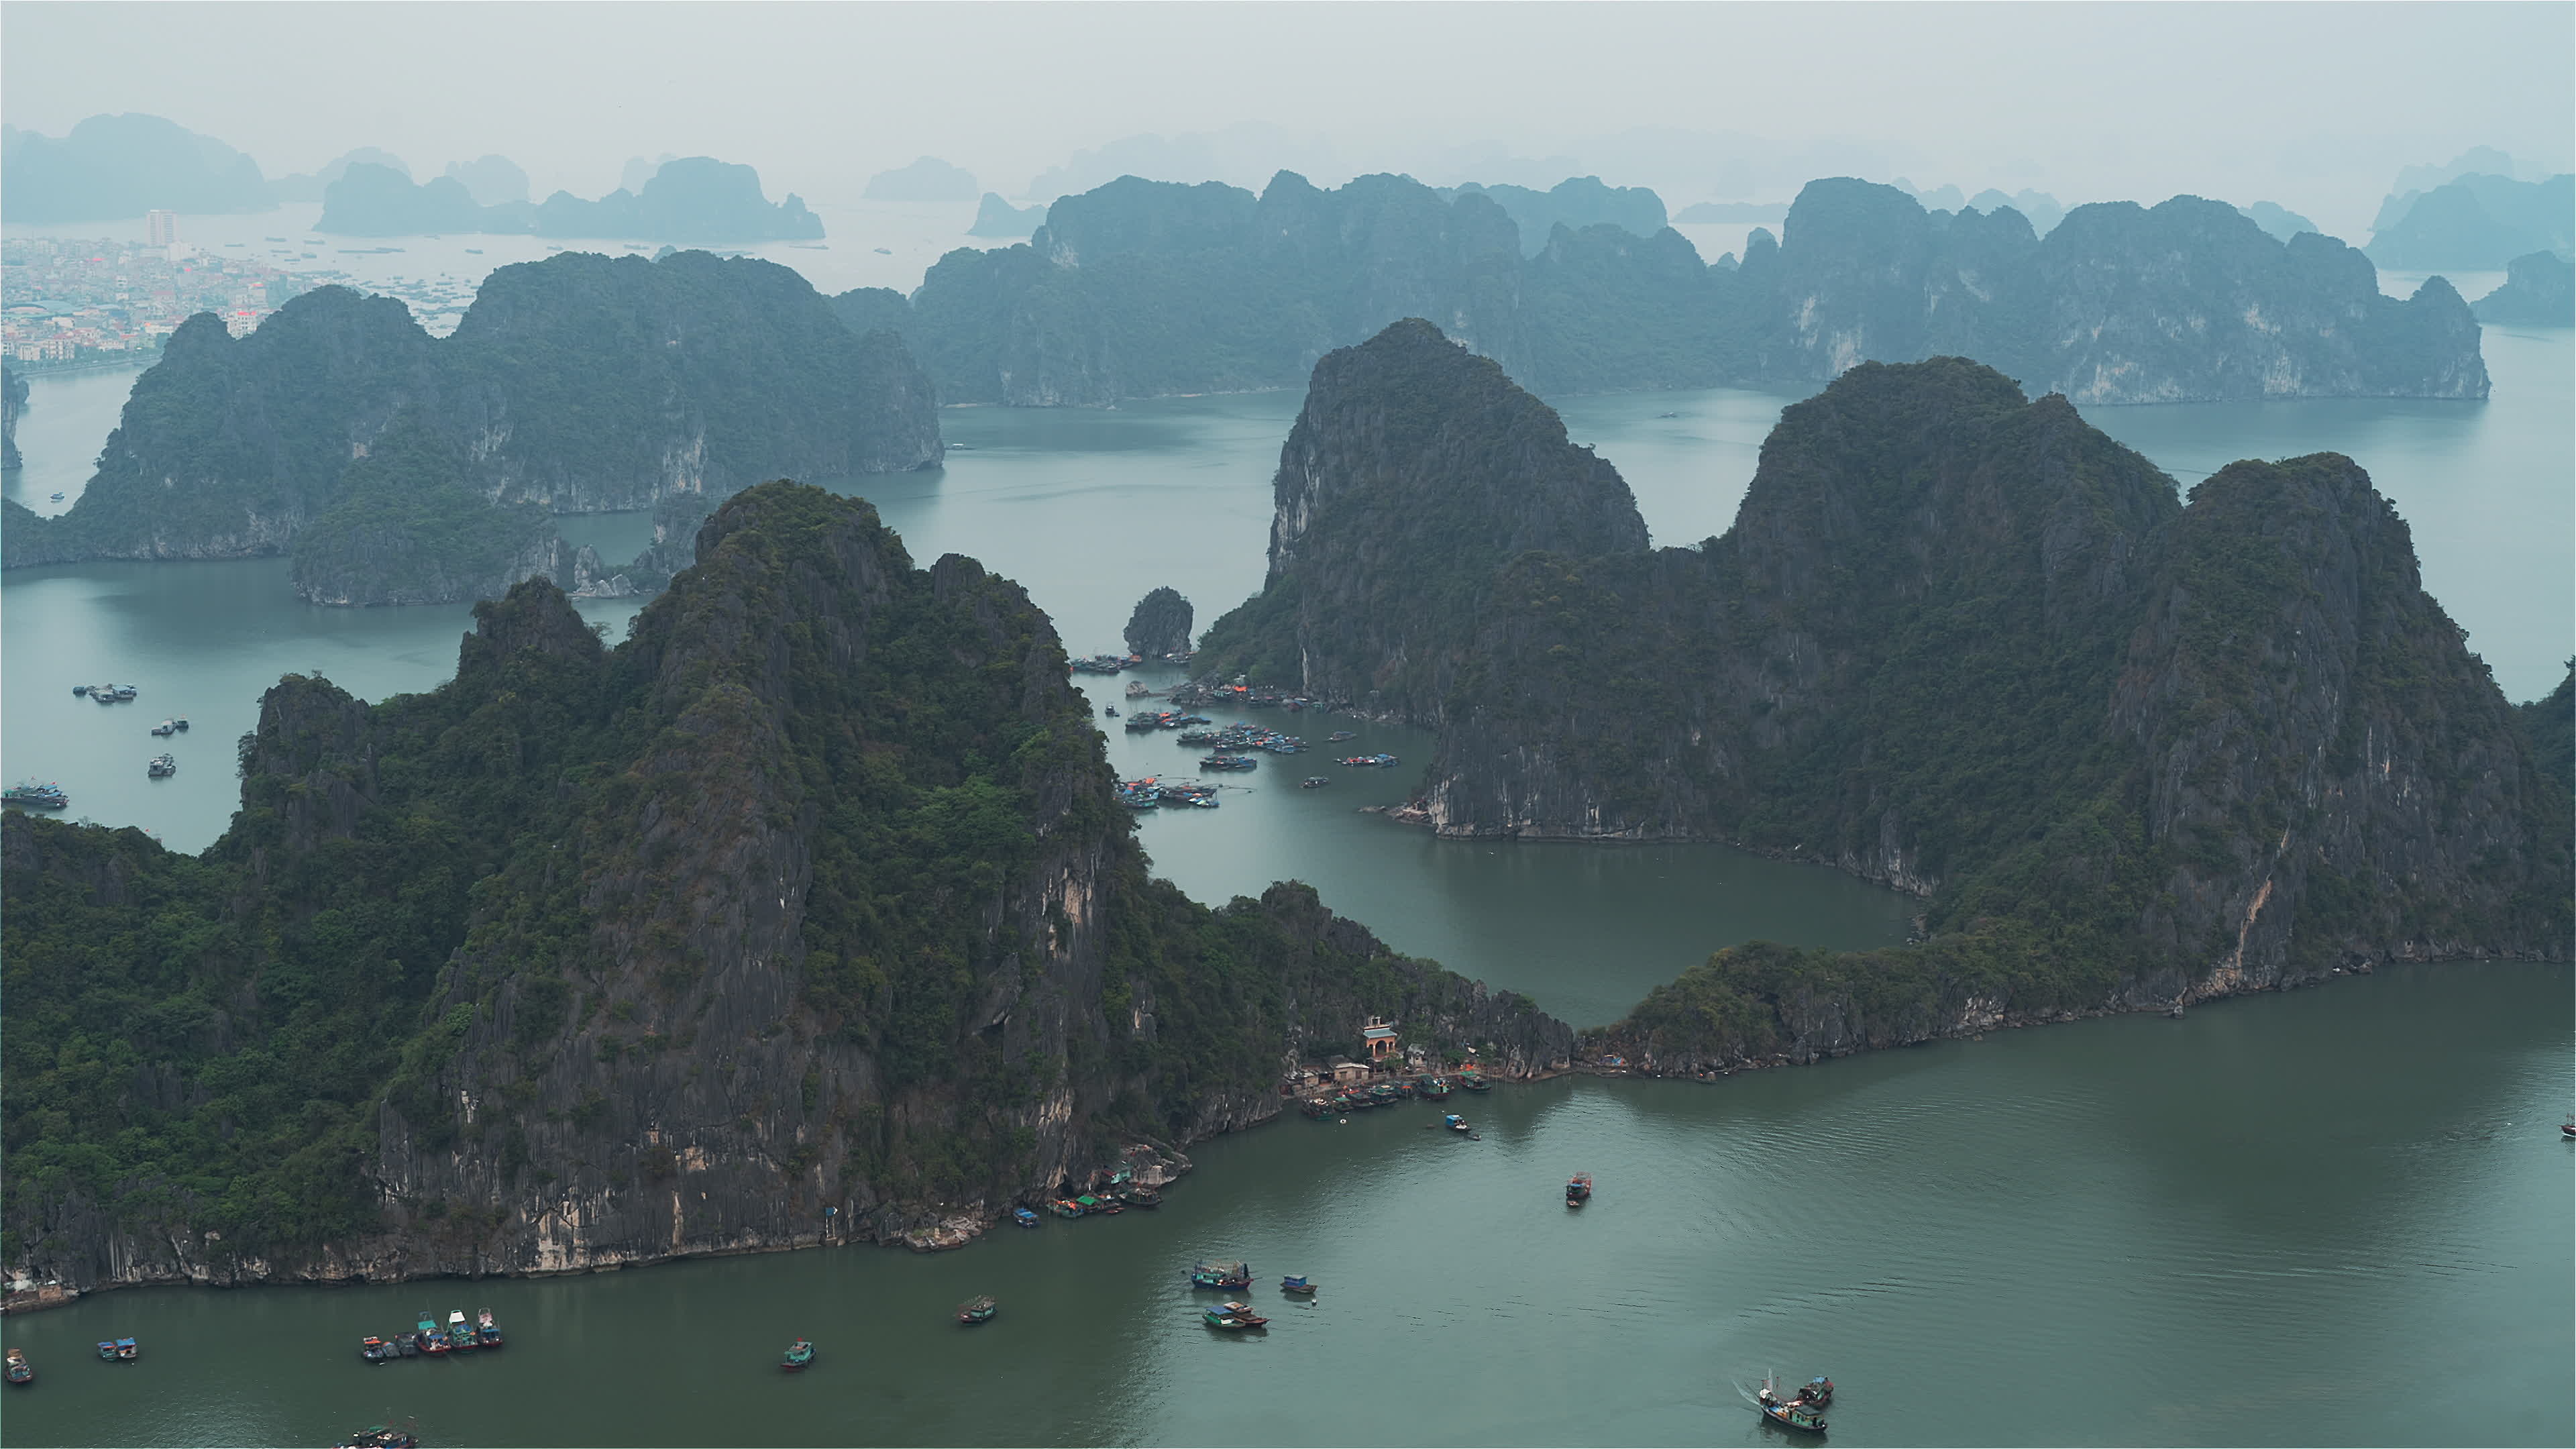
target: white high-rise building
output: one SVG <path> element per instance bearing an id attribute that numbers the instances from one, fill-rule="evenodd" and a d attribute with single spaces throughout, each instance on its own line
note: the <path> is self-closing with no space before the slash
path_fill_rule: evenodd
<path id="1" fill-rule="evenodd" d="M 167 247 L 178 242 L 177 214 L 173 212 L 164 210 L 154 210 L 146 212 L 147 245 Z"/>

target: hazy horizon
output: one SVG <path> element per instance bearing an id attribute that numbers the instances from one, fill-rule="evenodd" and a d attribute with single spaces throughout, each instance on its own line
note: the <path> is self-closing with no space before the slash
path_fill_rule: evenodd
<path id="1" fill-rule="evenodd" d="M 53 136 L 95 113 L 158 114 L 248 152 L 271 177 L 312 170 L 358 146 L 384 147 L 422 177 L 490 152 L 520 163 L 537 193 L 611 191 L 628 157 L 703 154 L 757 166 L 771 196 L 854 199 L 871 175 L 931 154 L 973 171 L 982 187 L 1019 199 L 1047 172 L 1073 190 L 1106 178 L 1069 168 L 1079 152 L 1103 153 L 1091 169 L 1257 184 L 1283 166 L 1330 185 L 1369 171 L 1408 171 L 1424 180 L 1546 183 L 1572 173 L 1655 187 L 1674 208 L 1702 199 L 1786 200 L 1803 179 L 1832 174 L 2052 193 L 2065 204 L 2198 193 L 2242 204 L 2272 199 L 2356 240 L 2401 166 L 2444 162 L 2475 145 L 2504 149 L 2526 176 L 2569 168 L 2576 93 L 2576 9 L 2556 4 L 2001 5 L 1162 5 L 102 4 L 17 1 L 0 14 L 0 120 Z"/>

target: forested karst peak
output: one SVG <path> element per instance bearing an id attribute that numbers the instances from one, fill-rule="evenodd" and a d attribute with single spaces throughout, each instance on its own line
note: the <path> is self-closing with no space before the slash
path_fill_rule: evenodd
<path id="1" fill-rule="evenodd" d="M 2029 397 L 2002 373 L 1962 358 L 1857 366 L 1780 418 L 1732 529 L 1700 548 L 1647 550 L 1642 539 L 1496 551 L 1442 519 L 1445 490 L 1492 487 L 1481 508 L 1506 519 L 1564 496 L 1545 469 L 1495 469 L 1466 450 L 1425 451 L 1443 416 L 1463 430 L 1490 402 L 1478 388 L 1426 384 L 1440 369 L 1362 369 L 1365 354 L 1405 355 L 1425 339 L 1409 327 L 1320 365 L 1277 489 L 1290 550 L 1263 591 L 1210 630 L 1202 658 L 1287 688 L 1413 719 L 1440 732 L 1416 816 L 1443 834 L 1528 838 L 1715 839 L 1829 863 L 1925 896 L 1930 943 L 1870 958 L 1730 952 L 1650 1004 L 1615 1041 L 1680 1066 L 1819 1054 L 1974 1028 L 1976 1010 L 2039 1020 L 2306 980 L 2374 960 L 2473 953 L 2564 956 L 2569 918 L 2568 799 L 2536 741 L 2420 584 L 2406 527 L 2350 459 L 2329 455 L 2223 468 L 2181 500 L 2171 478 L 2086 423 L 2064 396 Z M 1372 481 L 1371 508 L 1337 510 L 1310 477 Z"/>
<path id="2" fill-rule="evenodd" d="M 900 330 L 951 400 L 1093 406 L 1129 397 L 1295 385 L 1317 358 L 1407 316 L 1425 316 L 1541 394 L 1828 378 L 1857 363 L 1968 354 L 2087 404 L 2293 396 L 2483 397 L 2487 384 L 2474 319 L 2440 290 L 2402 301 L 2381 296 L 2367 258 L 2310 231 L 2282 241 L 2237 207 L 2191 198 L 2080 207 L 2045 229 L 2009 206 L 1931 211 L 1906 190 L 1839 177 L 1804 188 L 1779 238 L 1755 231 L 1740 266 L 1711 266 L 1663 220 L 1660 200 L 1579 180 L 1545 193 L 1481 187 L 1439 191 L 1400 175 L 1367 175 L 1327 190 L 1283 170 L 1257 195 L 1222 183 L 1174 184 L 1128 176 L 1055 203 L 1028 248 L 951 252 L 899 303 L 875 290 L 838 299 L 854 322 Z"/>
<path id="3" fill-rule="evenodd" d="M 364 547 L 297 550 L 310 596 L 352 602 L 468 597 L 536 570 L 528 529 L 477 516 L 495 503 L 557 513 L 645 507 L 676 493 L 715 498 L 762 479 L 792 474 L 831 477 L 914 468 L 941 457 L 933 391 L 896 336 L 852 333 L 798 274 L 772 263 L 683 251 L 659 262 L 574 252 L 494 270 L 452 336 L 432 339 L 397 300 L 332 286 L 296 298 L 239 340 L 209 314 L 181 326 L 158 364 L 140 376 L 88 490 L 61 519 L 12 518 L 5 540 L 10 564 L 106 557 L 227 557 L 286 551 L 306 526 L 394 476 L 358 465 L 389 435 L 412 438 L 399 481 L 426 505 L 413 525 L 386 532 L 384 517 L 346 518 L 332 536 Z"/>
<path id="4" fill-rule="evenodd" d="M 854 1237 L 899 1238 L 970 1202 L 988 1212 L 1093 1173 L 1127 1141 L 1182 1142 L 1276 1114 L 1281 1055 L 1348 1038 L 1369 1012 L 1402 1017 L 1426 1044 L 1484 1043 L 1503 1065 L 1562 1062 L 1572 1034 L 1531 1007 L 1390 951 L 1292 884 L 1211 912 L 1150 877 L 1053 627 L 1019 587 L 954 554 L 922 569 L 865 502 L 779 481 L 728 498 L 696 533 L 696 561 L 606 650 L 552 584 L 536 579 L 479 606 L 450 684 L 370 706 L 317 679 L 282 680 L 243 747 L 243 809 L 204 857 L 174 856 L 140 834 L 10 815 L 0 826 L 5 891 L 10 1266 L 73 1285 L 556 1270 L 814 1242 L 829 1207 Z"/>

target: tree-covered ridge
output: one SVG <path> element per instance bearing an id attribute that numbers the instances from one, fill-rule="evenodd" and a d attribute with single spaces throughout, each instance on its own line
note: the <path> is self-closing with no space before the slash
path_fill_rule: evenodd
<path id="1" fill-rule="evenodd" d="M 1291 561 L 1204 640 L 1204 662 L 1436 727 L 1440 740 L 1417 808 L 1442 833 L 1530 838 L 1715 839 L 1836 865 L 1923 895 L 1928 945 L 1830 971 L 1906 975 L 1939 987 L 1906 1011 L 1973 998 L 2024 1016 L 2132 1005 L 2296 980 L 2391 956 L 2565 953 L 2570 921 L 2569 801 L 2458 630 L 2421 589 L 2407 528 L 2351 460 L 2332 455 L 2223 468 L 2179 502 L 2172 479 L 2085 423 L 2063 396 L 2029 400 L 2007 377 L 1964 359 L 1858 367 L 1782 415 L 1732 530 L 1695 548 L 1558 550 L 1505 542 L 1566 506 L 1533 447 L 1504 469 L 1457 444 L 1429 451 L 1376 410 L 1480 418 L 1495 404 L 1434 352 L 1385 351 L 1383 370 L 1320 369 L 1276 489 Z M 1819 1019 L 1777 1028 L 1828 1051 L 1903 1026 L 1848 999 Z M 1313 501 L 1315 476 L 1368 480 L 1366 511 L 1339 514 Z M 1727 957 L 1677 990 L 1709 989 L 1788 958 Z M 1448 505 L 1480 488 L 1481 532 L 1459 536 Z M 1627 495 L 1604 463 L 1601 492 Z"/>
<path id="2" fill-rule="evenodd" d="M 1052 627 L 1018 587 L 955 555 L 920 570 L 864 502 L 781 482 L 730 499 L 700 531 L 697 562 L 643 612 L 625 644 L 605 650 L 550 584 L 535 580 L 479 607 L 453 682 L 371 707 L 316 679 L 282 681 L 243 746 L 243 811 L 203 857 L 171 855 L 140 835 L 9 815 L 3 830 L 8 1263 L 69 1282 L 570 1267 L 812 1240 L 830 1206 L 861 1235 L 900 1233 L 933 1202 L 1002 1204 L 1087 1172 L 1133 1134 L 1180 1141 L 1274 1112 L 1278 1062 L 1301 1044 L 1346 1041 L 1369 1011 L 1404 1018 L 1414 1038 L 1544 1062 L 1571 1048 L 1561 1024 L 1383 946 L 1291 885 L 1212 913 L 1150 878 Z"/>
<path id="3" fill-rule="evenodd" d="M 658 262 L 570 253 L 493 271 L 452 337 L 430 338 L 396 300 L 327 287 L 292 300 L 247 337 L 233 339 L 213 316 L 194 318 L 173 335 L 161 362 L 140 377 L 83 497 L 59 520 L 11 515 L 4 543 L 10 564 L 116 557 L 230 557 L 285 551 L 306 525 L 346 503 L 365 478 L 349 466 L 390 437 L 415 435 L 444 461 L 430 473 L 406 469 L 407 482 L 559 513 L 646 506 L 674 492 L 720 497 L 762 479 L 791 474 L 826 477 L 918 467 L 942 456 L 933 391 L 897 337 L 851 334 L 797 273 L 770 263 L 684 251 Z M 438 548 L 456 529 L 417 533 L 397 569 L 461 579 L 476 576 L 478 560 Z M 343 555 L 327 562 L 353 578 L 378 564 Z"/>
<path id="4" fill-rule="evenodd" d="M 1643 551 L 1648 535 L 1628 488 L 1609 464 L 1569 440 L 1557 412 L 1512 383 L 1496 363 L 1451 343 L 1431 324 L 1416 317 L 1395 323 L 1364 344 L 1330 353 L 1316 365 L 1307 401 L 1280 455 L 1264 594 L 1216 621 L 1201 646 L 1218 671 L 1252 670 L 1270 678 L 1299 677 L 1309 689 L 1429 721 L 1467 659 L 1452 647 L 1451 625 L 1479 610 L 1498 565 L 1526 551 L 1551 547 L 1584 554 Z"/>
<path id="5" fill-rule="evenodd" d="M 1708 264 L 1662 220 L 1659 200 L 1570 183 L 1548 194 L 1471 187 L 1443 193 L 1401 176 L 1365 176 L 1328 191 L 1284 171 L 1259 195 L 1215 183 L 1188 186 L 1127 178 L 1056 202 L 1027 246 L 950 252 L 910 297 L 864 288 L 834 299 L 851 326 L 899 330 L 952 401 L 1095 406 L 1128 397 L 1293 386 L 1320 357 L 1408 316 L 1428 318 L 1540 394 L 1831 378 L 1856 363 L 1971 354 L 2087 403 L 2299 396 L 2485 396 L 2476 322 L 2445 282 L 2402 302 L 2381 296 L 2367 258 L 2312 231 L 2281 240 L 2234 207 L 2190 197 L 2079 208 L 2042 237 L 2012 208 L 1931 210 L 1903 190 L 1842 178 L 1809 183 L 1777 240 L 1759 231 L 1741 263 Z"/>

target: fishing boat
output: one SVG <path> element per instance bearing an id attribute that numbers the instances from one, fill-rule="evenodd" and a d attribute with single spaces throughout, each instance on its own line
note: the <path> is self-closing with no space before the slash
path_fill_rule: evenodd
<path id="1" fill-rule="evenodd" d="M 1471 1067 L 1461 1071 L 1458 1075 L 1458 1085 L 1469 1092 L 1480 1093 L 1491 1091 L 1491 1083 L 1475 1068 Z"/>
<path id="2" fill-rule="evenodd" d="M 1084 1209 L 1078 1202 L 1071 1199 L 1057 1199 L 1050 1202 L 1050 1210 L 1060 1217 L 1069 1219 L 1078 1218 L 1084 1215 Z"/>
<path id="3" fill-rule="evenodd" d="M 1812 1404 L 1801 1398 L 1784 1401 L 1777 1394 L 1776 1377 L 1767 1375 L 1755 1400 L 1757 1408 L 1764 1418 L 1785 1427 L 1820 1434 L 1826 1432 L 1827 1425 L 1821 1411 L 1822 1404 Z"/>
<path id="4" fill-rule="evenodd" d="M 1262 1329 L 1269 1322 L 1267 1318 L 1254 1312 L 1248 1304 L 1232 1301 L 1204 1310 L 1202 1317 L 1208 1327 L 1226 1331 L 1241 1331 Z"/>
<path id="5" fill-rule="evenodd" d="M 433 1355 L 443 1355 L 449 1352 L 451 1347 L 447 1335 L 439 1326 L 433 1314 L 425 1312 L 416 1324 L 416 1335 L 424 1352 Z"/>
<path id="6" fill-rule="evenodd" d="M 998 1309 L 997 1300 L 987 1295 L 974 1298 L 960 1305 L 956 1311 L 957 1320 L 962 1324 L 971 1325 L 988 1322 L 994 1317 Z"/>
<path id="7" fill-rule="evenodd" d="M 139 1348 L 135 1339 L 130 1336 L 107 1341 L 100 1341 L 97 1346 L 100 1358 L 107 1361 L 132 1362 L 139 1358 Z"/>
<path id="8" fill-rule="evenodd" d="M 792 1343 L 782 1356 L 780 1367 L 787 1372 L 799 1372 L 809 1366 L 813 1359 L 815 1351 L 814 1346 L 808 1341 L 800 1338 Z"/>
<path id="9" fill-rule="evenodd" d="M 8 787 L 0 792 L 0 803 L 8 806 L 49 810 L 67 808 L 68 796 L 57 784 L 29 781 Z"/>
<path id="10" fill-rule="evenodd" d="M 2576 1140 L 2576 1114 L 2571 1114 L 2562 1126 L 2562 1138 L 2570 1140 Z"/>
<path id="11" fill-rule="evenodd" d="M 422 1351 L 419 1340 L 419 1335 L 415 1332 L 404 1332 L 396 1335 L 393 1341 L 399 1356 L 405 1358 L 418 1357 Z"/>
<path id="12" fill-rule="evenodd" d="M 372 1364 L 386 1362 L 398 1356 L 398 1351 L 387 1340 L 375 1335 L 367 1335 L 361 1339 L 361 1355 L 363 1360 Z"/>
<path id="13" fill-rule="evenodd" d="M 190 728 L 190 722 L 187 716 L 177 716 L 170 721 L 178 732 L 187 732 Z"/>
<path id="14" fill-rule="evenodd" d="M 1470 1123 L 1460 1114 L 1446 1114 L 1443 1118 L 1442 1126 L 1455 1133 L 1464 1134 L 1470 1131 Z"/>
<path id="15" fill-rule="evenodd" d="M 5 1371 L 0 1371 L 0 1377 L 5 1377 L 6 1384 L 22 1387 L 32 1385 L 35 1379 L 35 1373 L 23 1350 L 13 1348 L 6 1350 Z"/>
<path id="16" fill-rule="evenodd" d="M 1566 1204 L 1570 1207 L 1581 1207 L 1589 1201 L 1593 1192 L 1593 1179 L 1589 1173 L 1578 1172 L 1569 1179 L 1565 1189 Z"/>
<path id="17" fill-rule="evenodd" d="M 56 502 L 60 502 L 64 500 L 65 496 L 64 492 L 56 491 L 50 495 L 50 501 Z"/>
<path id="18" fill-rule="evenodd" d="M 1317 1291 L 1317 1286 L 1305 1275 L 1287 1275 L 1282 1278 L 1280 1285 L 1281 1291 L 1289 1294 L 1310 1295 Z"/>
<path id="19" fill-rule="evenodd" d="M 1445 1100 L 1453 1090 L 1445 1078 L 1434 1077 L 1426 1080 L 1419 1086 L 1419 1095 L 1428 1100 Z"/>
<path id="20" fill-rule="evenodd" d="M 1251 1271 L 1247 1262 L 1203 1262 L 1190 1272 L 1190 1281 L 1193 1287 L 1227 1291 L 1248 1289 L 1251 1282 Z"/>
<path id="21" fill-rule="evenodd" d="M 169 754 L 165 753 L 156 756 L 147 762 L 147 773 L 150 778 L 165 778 L 175 774 L 176 766 L 175 758 Z"/>
<path id="22" fill-rule="evenodd" d="M 484 1308 L 478 1311 L 476 1334 L 480 1348 L 498 1348 L 504 1346 L 504 1338 L 501 1330 L 497 1327 L 491 1310 Z"/>
<path id="23" fill-rule="evenodd" d="M 472 1326 L 468 1323 L 462 1309 L 451 1310 L 446 1327 L 451 1352 L 466 1352 L 478 1347 L 479 1341 Z"/>
<path id="24" fill-rule="evenodd" d="M 1834 1385 L 1828 1377 L 1819 1376 L 1800 1387 L 1793 1401 L 1807 1404 L 1815 1409 L 1821 1409 L 1830 1405 L 1834 1394 Z"/>
<path id="25" fill-rule="evenodd" d="M 1014 1207 L 1011 1212 L 1011 1220 L 1017 1227 L 1034 1229 L 1041 1226 L 1041 1220 L 1035 1212 L 1025 1207 Z"/>
<path id="26" fill-rule="evenodd" d="M 1147 1209 L 1158 1209 L 1162 1201 L 1158 1190 L 1144 1185 L 1129 1185 L 1122 1189 L 1119 1195 L 1127 1205 Z"/>
<path id="27" fill-rule="evenodd" d="M 1300 788 L 1307 789 L 1317 789 L 1327 787 L 1331 782 L 1329 777 L 1319 776 L 1312 776 L 1303 778 L 1300 783 Z"/>
<path id="28" fill-rule="evenodd" d="M 157 737 L 166 737 L 175 733 L 177 727 L 174 720 L 167 719 L 150 728 L 149 733 Z"/>
<path id="29" fill-rule="evenodd" d="M 351 1434 L 337 1449 L 417 1449 L 419 1441 L 416 1435 L 406 1430 L 379 1424 Z"/>

